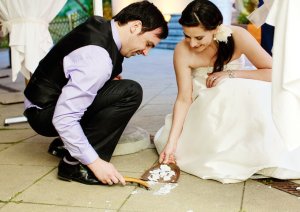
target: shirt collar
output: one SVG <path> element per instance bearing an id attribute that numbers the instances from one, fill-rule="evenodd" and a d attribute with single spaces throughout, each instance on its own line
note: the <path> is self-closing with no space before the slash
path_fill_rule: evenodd
<path id="1" fill-rule="evenodd" d="M 113 38 L 115 43 L 116 43 L 118 50 L 122 49 L 121 48 L 121 43 L 118 31 L 116 25 L 116 23 L 113 18 L 111 21 L 111 26 Z"/>

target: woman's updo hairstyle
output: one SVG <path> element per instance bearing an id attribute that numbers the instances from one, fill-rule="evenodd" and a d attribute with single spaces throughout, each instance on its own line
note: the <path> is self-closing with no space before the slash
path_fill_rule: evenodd
<path id="1" fill-rule="evenodd" d="M 180 20 L 179 18 L 179 23 L 183 26 L 188 27 L 192 27 L 199 26 L 206 30 L 213 30 L 223 23 L 223 18 L 222 14 L 218 8 L 218 7 L 208 0 L 195 0 L 190 2 L 183 11 Z M 224 64 L 228 63 L 231 59 L 234 51 L 234 42 L 232 36 L 229 36 L 227 43 L 223 42 L 218 42 L 217 58 L 214 65 L 214 72 L 223 71 Z"/>

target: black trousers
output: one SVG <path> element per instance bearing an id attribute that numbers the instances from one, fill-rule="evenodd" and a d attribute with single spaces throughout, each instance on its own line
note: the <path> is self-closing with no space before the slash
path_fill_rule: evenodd
<path id="1" fill-rule="evenodd" d="M 142 100 L 142 94 L 143 94 L 141 86 L 137 82 L 130 80 L 113 80 L 106 83 L 99 91 L 92 104 L 88 107 L 81 120 L 80 124 L 88 140 L 98 154 L 101 159 L 108 161 L 111 159 L 114 150 L 126 126 L 133 115 L 138 108 Z M 59 136 L 52 123 L 53 113 L 54 115 L 55 105 L 43 109 L 29 108 L 25 110 L 24 114 L 27 118 L 30 125 L 38 134 L 49 137 Z"/>

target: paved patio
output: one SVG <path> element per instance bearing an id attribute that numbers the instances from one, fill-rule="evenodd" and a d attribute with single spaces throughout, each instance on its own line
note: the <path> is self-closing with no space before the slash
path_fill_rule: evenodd
<path id="1" fill-rule="evenodd" d="M 39 212 L 68 211 L 72 212 L 113 211 L 151 211 L 214 212 L 257 212 L 262 211 L 275 212 L 300 211 L 300 199 L 294 196 L 253 180 L 241 183 L 224 185 L 210 180 L 203 180 L 183 172 L 178 182 L 166 195 L 160 192 L 165 185 L 159 184 L 152 186 L 150 190 L 146 190 L 135 185 L 122 186 L 118 185 L 112 186 L 92 186 L 58 180 L 56 176 L 59 159 L 47 154 L 47 148 L 52 139 L 37 135 L 26 123 L 3 126 L 4 118 L 21 115 L 23 111 L 23 103 L 17 104 L 0 104 L 0 211 L 11 212 L 19 211 L 24 212 Z M 164 116 L 172 111 L 172 105 L 176 96 L 176 85 L 172 62 L 172 50 L 165 50 L 155 49 L 146 57 L 139 56 L 125 60 L 123 77 L 137 80 L 144 87 L 144 98 L 141 106 L 130 122 L 130 126 L 138 126 L 153 134 L 164 124 Z M 112 162 L 124 176 L 139 177 L 148 168 L 157 161 L 158 156 L 154 148 L 150 148 L 131 154 L 113 157 Z M 16 82 L 12 83 L 10 78 L 1 78 L 1 76 L 10 75 L 10 69 L 1 69 L 0 74 L 0 96 L 14 96 L 13 90 L 24 91 L 24 79 L 20 76 Z M 0 52 L 0 67 L 5 67 L 7 62 L 5 52 Z"/>

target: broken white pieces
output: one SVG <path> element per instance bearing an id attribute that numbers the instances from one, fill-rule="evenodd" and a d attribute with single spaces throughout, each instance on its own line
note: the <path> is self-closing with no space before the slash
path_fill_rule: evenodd
<path id="1" fill-rule="evenodd" d="M 157 182 L 158 180 L 163 179 L 163 181 L 167 181 L 171 180 L 172 176 L 176 175 L 175 174 L 175 172 L 171 170 L 171 169 L 168 165 L 164 164 L 162 166 L 161 164 L 159 169 L 155 169 L 149 172 L 151 174 L 148 178 L 149 181 L 153 181 Z"/>

